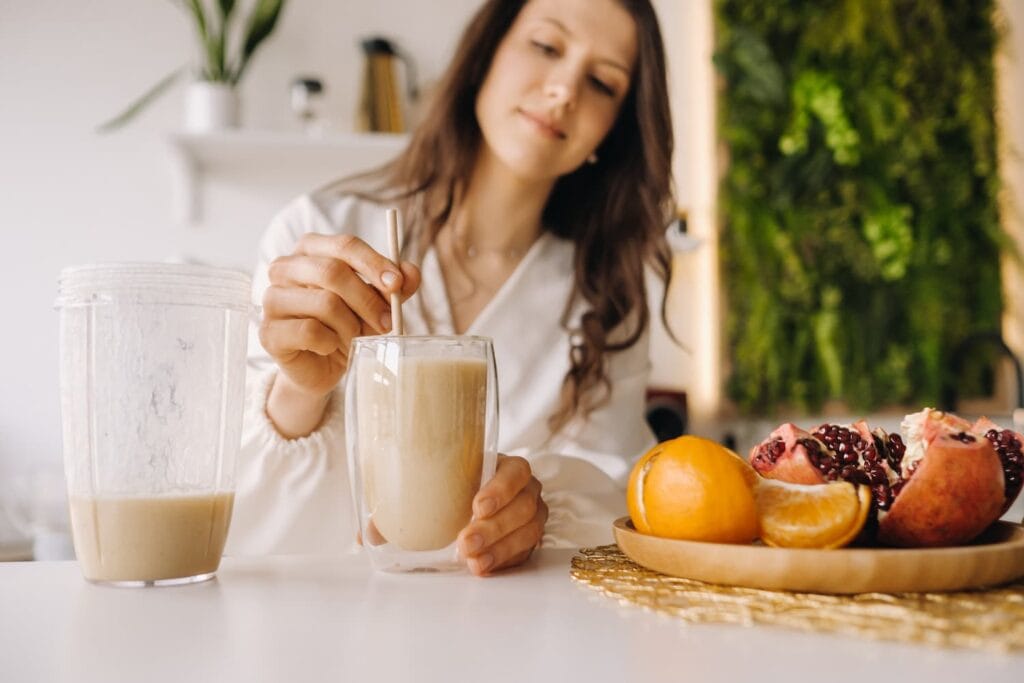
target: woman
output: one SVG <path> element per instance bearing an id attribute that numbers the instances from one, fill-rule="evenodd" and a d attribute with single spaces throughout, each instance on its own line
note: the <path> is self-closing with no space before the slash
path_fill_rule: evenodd
<path id="1" fill-rule="evenodd" d="M 390 331 L 389 293 L 401 292 L 407 333 L 478 334 L 494 339 L 498 368 L 501 412 L 499 468 L 474 499 L 474 519 L 459 536 L 458 546 L 473 573 L 484 574 L 523 562 L 539 542 L 577 544 L 604 542 L 610 535 L 609 522 L 623 507 L 622 485 L 632 459 L 654 443 L 642 413 L 649 368 L 645 265 L 667 282 L 669 258 L 663 232 L 671 212 L 670 167 L 672 141 L 660 31 L 649 0 L 490 0 L 471 21 L 427 115 L 404 154 L 380 171 L 324 188 L 291 204 L 275 219 L 264 239 L 255 290 L 264 307 L 258 342 L 269 355 L 255 358 L 256 380 L 244 435 L 232 538 L 235 552 L 324 550 L 353 537 L 338 387 L 352 337 Z M 385 208 L 399 207 L 406 229 L 401 265 L 386 260 Z"/>

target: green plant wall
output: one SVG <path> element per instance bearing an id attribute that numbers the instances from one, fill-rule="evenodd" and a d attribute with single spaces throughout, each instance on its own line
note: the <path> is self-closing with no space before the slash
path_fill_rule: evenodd
<path id="1" fill-rule="evenodd" d="M 1006 241 L 999 224 L 993 60 L 997 39 L 991 0 L 716 0 L 716 62 L 722 81 L 719 127 L 728 166 L 721 185 L 722 267 L 728 305 L 729 395 L 746 412 L 765 413 L 793 409 L 814 410 L 832 398 L 854 409 L 869 410 L 892 405 L 935 405 L 949 376 L 951 352 L 971 333 L 999 330 L 1001 307 L 999 254 Z M 957 379 L 962 395 L 983 391 L 979 372 Z"/>

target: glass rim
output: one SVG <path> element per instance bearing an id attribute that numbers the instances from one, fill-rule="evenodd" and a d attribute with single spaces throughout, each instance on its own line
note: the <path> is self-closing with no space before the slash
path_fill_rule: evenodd
<path id="1" fill-rule="evenodd" d="M 352 338 L 352 343 L 376 344 L 377 343 L 402 340 L 417 341 L 421 341 L 480 342 L 493 345 L 493 338 L 488 336 L 478 335 L 412 335 L 383 334 L 379 335 L 365 335 Z"/>
<path id="2" fill-rule="evenodd" d="M 241 283 L 251 279 L 250 275 L 239 269 L 207 264 L 189 263 L 171 263 L 155 261 L 127 261 L 123 262 L 98 262 L 72 265 L 63 267 L 59 275 L 59 281 L 83 279 L 89 276 L 116 275 L 163 276 L 190 275 L 205 275 L 213 279 L 219 279 Z"/>
<path id="3" fill-rule="evenodd" d="M 152 303 L 208 305 L 242 309 L 251 307 L 251 276 L 240 270 L 211 265 L 152 262 L 111 262 L 68 266 L 61 270 L 58 279 L 58 296 L 55 302 L 57 308 L 99 304 L 125 300 Z"/>

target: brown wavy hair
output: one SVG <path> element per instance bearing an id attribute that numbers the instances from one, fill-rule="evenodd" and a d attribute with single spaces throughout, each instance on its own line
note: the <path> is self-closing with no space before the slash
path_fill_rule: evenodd
<path id="1" fill-rule="evenodd" d="M 575 287 L 562 315 L 562 327 L 572 334 L 571 367 L 563 381 L 562 404 L 549 422 L 555 432 L 577 413 L 585 415 L 608 400 L 611 388 L 606 372 L 606 356 L 635 345 L 650 321 L 644 277 L 645 263 L 664 282 L 666 294 L 671 274 L 665 230 L 675 212 L 671 180 L 673 139 L 667 89 L 664 50 L 658 22 L 650 0 L 616 0 L 632 15 L 637 27 L 638 54 L 630 86 L 615 123 L 597 150 L 599 163 L 584 165 L 556 181 L 541 218 L 544 228 L 575 243 Z M 475 114 L 475 102 L 496 50 L 527 0 L 489 0 L 478 10 L 460 38 L 455 54 L 406 150 L 384 167 L 342 181 L 333 187 L 371 200 L 397 204 L 406 217 L 404 251 L 421 258 L 454 211 L 459 188 L 470 177 L 482 136 Z M 586 304 L 578 329 L 569 329 L 569 313 L 581 298 Z M 665 297 L 661 298 L 661 318 L 665 320 Z"/>

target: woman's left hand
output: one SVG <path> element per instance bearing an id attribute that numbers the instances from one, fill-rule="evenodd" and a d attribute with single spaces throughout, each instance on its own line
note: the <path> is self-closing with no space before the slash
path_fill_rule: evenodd
<path id="1" fill-rule="evenodd" d="M 533 550 L 540 543 L 548 516 L 548 508 L 541 496 L 541 484 L 533 475 L 529 463 L 521 457 L 511 457 L 499 454 L 495 476 L 479 490 L 473 501 L 474 518 L 459 535 L 458 548 L 473 573 L 479 576 L 487 575 L 495 571 L 520 564 L 529 558 Z"/>

